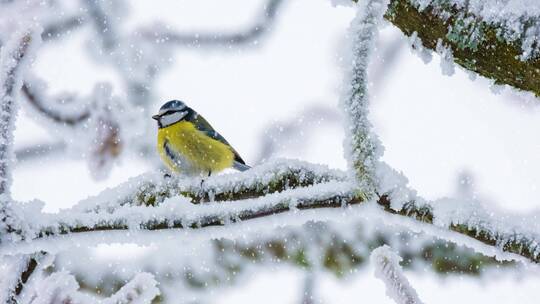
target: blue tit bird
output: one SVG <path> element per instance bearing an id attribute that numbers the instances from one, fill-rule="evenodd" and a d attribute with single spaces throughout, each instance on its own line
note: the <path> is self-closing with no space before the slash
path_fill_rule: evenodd
<path id="1" fill-rule="evenodd" d="M 228 168 L 234 168 L 240 171 L 244 171 L 250 168 L 231 145 L 217 132 L 212 127 L 202 116 L 179 100 L 173 100 L 165 103 L 160 109 L 158 114 L 151 117 L 156 120 L 158 125 L 157 146 L 161 159 L 171 171 L 188 175 L 210 175 Z"/>

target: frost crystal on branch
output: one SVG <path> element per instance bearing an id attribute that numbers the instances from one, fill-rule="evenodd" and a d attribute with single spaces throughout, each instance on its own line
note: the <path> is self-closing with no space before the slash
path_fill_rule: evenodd
<path id="1" fill-rule="evenodd" d="M 375 179 L 375 168 L 379 158 L 382 153 L 382 149 L 375 134 L 371 132 L 371 124 L 368 119 L 368 112 L 369 98 L 367 88 L 368 84 L 367 73 L 368 66 L 374 46 L 379 24 L 388 6 L 389 0 L 372 0 L 362 2 L 356 17 L 352 22 L 350 28 L 350 34 L 352 38 L 352 52 L 349 63 L 350 69 L 347 73 L 350 80 L 345 82 L 350 84 L 345 90 L 342 100 L 343 107 L 348 117 L 348 134 L 345 150 L 349 160 L 349 167 L 355 172 L 357 180 L 360 184 L 360 188 L 366 191 L 369 196 L 377 191 L 377 183 Z"/>
<path id="2" fill-rule="evenodd" d="M 442 74 L 448 76 L 452 76 L 454 73 L 454 60 L 451 48 L 448 48 L 450 47 L 444 45 L 442 40 L 440 38 L 437 42 L 436 51 L 440 56 L 440 64 L 442 72 Z"/>
<path id="3" fill-rule="evenodd" d="M 374 250 L 371 255 L 371 261 L 375 268 L 375 276 L 383 281 L 386 286 L 386 294 L 398 304 L 419 304 L 423 303 L 419 298 L 414 288 L 410 284 L 405 276 L 399 263 L 403 259 L 393 252 L 389 246 L 384 245 Z"/>

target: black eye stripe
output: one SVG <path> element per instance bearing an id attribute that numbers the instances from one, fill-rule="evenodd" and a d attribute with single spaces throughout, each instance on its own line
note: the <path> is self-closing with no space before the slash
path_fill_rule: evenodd
<path id="1" fill-rule="evenodd" d="M 182 111 L 184 109 L 176 109 L 174 110 L 169 110 L 165 112 L 162 114 L 161 115 L 161 116 L 168 115 Z"/>

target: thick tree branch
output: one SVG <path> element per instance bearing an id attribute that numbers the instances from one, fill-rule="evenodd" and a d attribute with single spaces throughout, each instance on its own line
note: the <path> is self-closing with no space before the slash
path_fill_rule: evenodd
<path id="1" fill-rule="evenodd" d="M 447 1 L 432 1 L 430 5 L 421 9 L 410 0 L 392 0 L 385 18 L 399 28 L 405 35 L 411 36 L 416 32 L 424 47 L 436 51 L 438 43 L 451 48 L 454 62 L 466 69 L 493 80 L 497 84 L 506 84 L 521 90 L 533 92 L 536 96 L 540 95 L 540 57 L 535 57 L 540 47 L 535 43 L 530 46 L 533 50 L 531 58 L 523 59 L 526 30 L 538 27 L 539 19 L 523 17 L 522 33 L 514 33 L 515 39 L 511 39 L 501 34 L 514 30 L 503 24 L 489 23 L 480 16 L 471 13 L 467 7 L 458 7 L 454 5 L 449 5 Z M 468 5 L 466 0 L 464 5 Z"/>
<path id="2" fill-rule="evenodd" d="M 163 177 L 162 173 L 148 174 L 135 178 L 116 188 L 106 191 L 101 194 L 81 202 L 75 206 L 74 210 L 90 213 L 95 213 L 103 211 L 111 212 L 122 206 L 158 206 L 166 199 L 179 195 L 189 198 L 195 204 L 211 201 L 233 201 L 261 197 L 268 194 L 276 193 L 291 189 L 333 181 L 342 182 L 346 180 L 346 174 L 342 171 L 330 169 L 326 166 L 311 164 L 304 162 L 278 159 L 257 166 L 245 173 L 234 173 L 209 177 L 202 182 L 198 179 L 171 177 Z M 110 201 L 110 197 L 115 197 L 115 201 Z"/>
<path id="3" fill-rule="evenodd" d="M 93 205 L 91 200 L 70 211 L 63 212 L 55 215 L 45 214 L 33 223 L 26 235 L 29 239 L 73 233 L 135 229 L 156 230 L 183 228 L 201 229 L 214 226 L 227 226 L 238 222 L 290 212 L 298 212 L 309 209 L 327 209 L 359 204 L 362 200 L 353 184 L 347 182 L 331 181 L 303 188 L 298 188 L 271 194 L 255 199 L 217 202 L 194 205 L 186 198 L 181 196 L 173 197 L 154 206 L 143 206 L 140 202 L 132 203 L 120 198 L 116 204 Z M 536 227 L 506 226 L 497 223 L 497 219 L 490 216 L 482 216 L 480 207 L 470 208 L 477 211 L 468 218 L 453 215 L 463 211 L 464 207 L 458 203 L 453 202 L 446 206 L 443 213 L 437 215 L 437 209 L 430 204 L 418 205 L 414 203 L 409 203 L 398 209 L 393 209 L 386 195 L 377 201 L 386 212 L 411 218 L 423 223 L 432 224 L 444 229 L 448 229 L 499 249 L 503 252 L 515 253 L 524 257 L 535 263 L 540 263 L 540 237 L 534 233 Z M 159 195 L 161 191 L 157 188 L 144 191 L 148 197 Z M 243 196 L 242 187 L 238 187 L 240 192 L 233 195 Z M 132 189 L 135 193 L 140 190 L 132 184 Z M 213 196 L 209 192 L 199 197 Z M 113 194 L 109 190 L 106 194 L 110 198 Z M 492 215 L 490 211 L 483 212 Z M 118 206 L 121 201 L 125 202 Z"/>
<path id="4" fill-rule="evenodd" d="M 535 263 L 540 263 L 540 236 L 537 231 L 538 228 L 533 219 L 531 225 L 513 226 L 511 221 L 505 222 L 493 216 L 493 212 L 482 209 L 482 206 L 476 204 L 473 208 L 455 201 L 449 201 L 445 203 L 453 206 L 446 206 L 442 209 L 445 214 L 436 214 L 436 210 L 432 204 L 419 204 L 415 202 L 410 202 L 397 209 L 393 208 L 390 201 L 387 196 L 382 196 L 378 202 L 387 212 L 412 218 L 423 223 L 433 224 L 475 239 L 487 245 L 496 247 L 504 252 L 513 253 L 522 256 Z M 453 216 L 451 215 L 463 213 L 459 216 Z M 521 218 L 521 221 L 527 222 L 525 218 Z M 466 213 L 464 210 L 470 210 Z"/>
<path id="5" fill-rule="evenodd" d="M 135 229 L 156 230 L 187 228 L 197 229 L 214 226 L 223 226 L 239 222 L 294 211 L 312 209 L 337 208 L 361 203 L 363 198 L 355 196 L 355 191 L 348 182 L 328 182 L 309 187 L 290 190 L 270 195 L 263 198 L 230 202 L 226 204 L 219 202 L 200 205 L 192 205 L 186 198 L 180 197 L 155 207 L 131 206 L 125 206 L 118 208 L 113 212 L 79 213 L 51 215 L 47 220 L 44 216 L 44 220 L 27 233 L 27 237 L 36 238 L 73 233 Z"/>

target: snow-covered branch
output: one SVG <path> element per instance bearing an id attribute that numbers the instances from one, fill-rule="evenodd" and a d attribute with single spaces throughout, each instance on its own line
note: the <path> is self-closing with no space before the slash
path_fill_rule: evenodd
<path id="1" fill-rule="evenodd" d="M 32 285 L 32 290 L 28 291 L 20 297 L 16 303 L 27 304 L 53 304 L 60 303 L 89 304 L 93 303 L 112 304 L 122 303 L 129 304 L 150 304 L 161 293 L 157 287 L 158 283 L 151 274 L 145 273 L 140 273 L 134 276 L 129 282 L 124 285 L 115 293 L 109 297 L 105 298 L 98 298 L 79 291 L 80 287 L 74 276 L 65 271 L 60 271 L 35 281 Z"/>
<path id="2" fill-rule="evenodd" d="M 33 50 L 40 41 L 39 32 L 33 28 L 29 28 L 22 32 L 17 32 L 13 34 L 11 39 L 1 48 L 0 59 L 0 240 L 2 240 L 4 234 L 15 232 L 18 219 L 16 219 L 12 210 L 10 194 L 12 164 L 14 159 L 13 150 L 13 130 L 18 108 L 18 94 L 20 90 L 25 67 L 30 59 Z"/>
<path id="3" fill-rule="evenodd" d="M 437 51 L 437 45 L 441 45 L 451 52 L 454 62 L 466 69 L 477 73 L 492 80 L 497 84 L 506 84 L 521 90 L 532 92 L 536 95 L 540 95 L 540 39 L 540 11 L 528 1 L 486 1 L 434 0 L 430 1 L 416 0 L 392 0 L 385 18 L 399 28 L 404 34 L 417 40 L 413 46 L 429 49 L 433 51 Z"/>
<path id="4" fill-rule="evenodd" d="M 375 269 L 375 276 L 385 282 L 387 295 L 391 298 L 398 304 L 419 304 L 423 303 L 419 298 L 414 288 L 410 284 L 404 275 L 401 267 L 399 264 L 403 259 L 390 249 L 392 248 L 385 245 L 374 250 L 371 255 L 371 261 L 374 265 Z"/>
<path id="5" fill-rule="evenodd" d="M 402 266 L 413 270 L 431 268 L 441 275 L 450 273 L 476 275 L 486 270 L 505 266 L 516 267 L 516 263 L 503 263 L 475 252 L 471 249 L 451 244 L 424 233 L 415 232 L 392 225 L 384 217 L 379 219 L 368 211 L 357 217 L 336 217 L 336 221 L 323 221 L 325 210 L 312 211 L 315 221 L 309 221 L 302 225 L 272 225 L 273 221 L 288 223 L 275 218 L 270 218 L 253 223 L 244 223 L 241 227 L 209 228 L 213 231 L 178 231 L 166 234 L 165 240 L 161 242 L 160 233 L 146 233 L 150 245 L 131 232 L 124 242 L 139 241 L 139 245 L 110 245 L 104 244 L 67 250 L 57 254 L 53 271 L 68 269 L 82 282 L 96 292 L 109 294 L 115 291 L 114 286 L 121 286 L 138 272 L 153 272 L 157 281 L 161 282 L 164 301 L 171 296 L 167 291 L 173 286 L 175 291 L 181 285 L 199 295 L 212 293 L 213 288 L 221 288 L 240 282 L 251 273 L 270 264 L 289 265 L 309 271 L 327 270 L 339 277 L 349 276 L 368 263 L 370 251 L 386 243 L 406 259 Z M 104 258 L 103 253 L 113 249 L 123 256 L 122 252 L 130 252 L 129 256 Z M 199 237 L 217 232 L 222 231 L 224 235 L 208 241 Z M 331 210 L 330 212 L 347 214 L 340 210 Z M 93 236 L 100 238 L 106 235 L 97 233 Z M 291 217 L 303 217 L 302 212 Z M 316 221 L 317 213 L 321 216 L 320 221 Z M 99 256 L 100 263 L 94 263 Z M 123 240 L 113 237 L 117 242 Z M 178 248 L 190 248 L 185 251 Z"/>
<path id="6" fill-rule="evenodd" d="M 16 299 L 22 291 L 24 285 L 37 266 L 37 261 L 33 254 L 19 254 L 21 255 L 7 256 L 3 256 L 0 260 L 0 273 L 2 274 L 0 277 L 0 303 L 4 303 L 13 304 L 17 303 Z"/>
<path id="7" fill-rule="evenodd" d="M 349 204 L 355 204 L 361 201 L 350 189 L 350 184 L 346 181 L 344 173 L 323 166 L 294 161 L 277 160 L 254 168 L 246 172 L 210 177 L 201 184 L 201 180 L 168 178 L 158 172 L 141 176 L 133 179 L 114 189 L 107 190 L 95 197 L 83 201 L 70 210 L 63 211 L 58 214 L 43 214 L 39 212 L 39 205 L 34 207 L 15 204 L 18 215 L 25 218 L 25 223 L 15 223 L 10 239 L 29 239 L 66 233 L 111 230 L 138 229 L 157 230 L 161 229 L 214 226 L 286 212 L 293 210 L 319 208 L 334 208 Z M 216 201 L 210 204 L 193 205 L 208 201 Z"/>
<path id="8" fill-rule="evenodd" d="M 362 203 L 362 197 L 358 197 L 355 185 L 347 182 L 329 182 L 307 187 L 288 190 L 259 198 L 237 201 L 217 202 L 199 205 L 194 205 L 186 198 L 180 196 L 166 201 L 156 207 L 124 206 L 116 209 L 110 213 L 102 211 L 96 213 L 62 214 L 35 220 L 33 234 L 30 238 L 77 232 L 136 229 L 156 230 L 178 228 L 191 228 L 195 229 L 213 226 L 227 226 L 234 223 L 262 217 L 268 217 L 287 212 L 297 212 L 308 209 L 338 208 Z M 492 211 L 482 210 L 479 205 L 465 210 L 470 210 L 470 214 L 464 214 L 465 207 L 454 201 L 442 207 L 435 208 L 439 214 L 433 211 L 434 207 L 427 204 L 419 208 L 413 203 L 406 204 L 398 212 L 392 209 L 384 196 L 378 202 L 387 212 L 412 218 L 423 223 L 432 224 L 467 236 L 504 252 L 520 255 L 535 263 L 540 263 L 540 237 L 537 232 L 539 226 L 531 220 L 520 219 L 530 224 L 512 224 L 516 221 L 494 218 Z"/>
<path id="9" fill-rule="evenodd" d="M 22 76 L 25 66 L 31 55 L 31 48 L 40 40 L 34 33 L 33 29 L 25 32 L 13 34 L 15 36 L 2 50 L 0 61 L 0 145 L 0 193 L 4 194 L 8 193 L 11 179 L 10 165 L 13 159 L 12 151 L 13 133 L 13 126 L 15 122 L 18 107 L 17 100 L 18 94 L 22 84 Z"/>
<path id="10" fill-rule="evenodd" d="M 332 181 L 307 187 L 288 190 L 254 199 L 246 199 L 238 201 L 217 202 L 195 205 L 186 197 L 178 196 L 166 200 L 158 206 L 137 206 L 125 205 L 117 208 L 112 212 L 105 209 L 92 213 L 63 212 L 56 214 L 47 215 L 43 214 L 38 218 L 33 219 L 29 229 L 23 237 L 30 239 L 72 233 L 134 229 L 155 230 L 187 228 L 196 229 L 217 226 L 225 226 L 238 222 L 290 212 L 311 209 L 338 208 L 345 206 L 358 204 L 362 202 L 362 198 L 355 195 L 356 187 L 347 182 L 340 182 Z"/>
<path id="11" fill-rule="evenodd" d="M 447 199 L 431 202 L 419 202 L 411 201 L 401 205 L 393 205 L 386 194 L 380 198 L 378 202 L 388 212 L 412 218 L 418 221 L 435 225 L 467 236 L 505 252 L 512 253 L 522 256 L 534 263 L 540 263 L 540 224 L 536 221 L 536 216 L 526 217 L 515 215 L 504 215 L 488 209 L 478 202 Z"/>
<path id="12" fill-rule="evenodd" d="M 371 124 L 368 119 L 369 96 L 367 90 L 367 71 L 378 30 L 378 26 L 388 5 L 388 0 L 381 1 L 365 1 L 358 9 L 357 15 L 351 24 L 349 34 L 352 38 L 352 54 L 347 65 L 350 69 L 347 73 L 348 79 L 342 99 L 342 106 L 348 119 L 348 132 L 346 150 L 346 155 L 349 160 L 349 167 L 355 174 L 357 180 L 368 196 L 375 194 L 378 187 L 375 178 L 375 168 L 381 154 L 382 149 L 375 134 L 371 130 Z"/>
<path id="13" fill-rule="evenodd" d="M 330 169 L 326 166 L 311 164 L 306 162 L 281 159 L 276 159 L 254 167 L 247 172 L 212 176 L 208 178 L 201 184 L 201 180 L 179 177 L 164 177 L 162 172 L 150 173 L 131 179 L 124 184 L 81 202 L 75 206 L 74 210 L 90 213 L 95 213 L 103 211 L 112 212 L 121 206 L 156 206 L 163 203 L 165 199 L 179 195 L 189 198 L 194 203 L 213 201 L 233 201 L 260 197 L 270 194 L 301 187 L 305 187 L 333 181 L 342 182 L 346 181 L 346 174 L 342 171 Z"/>

